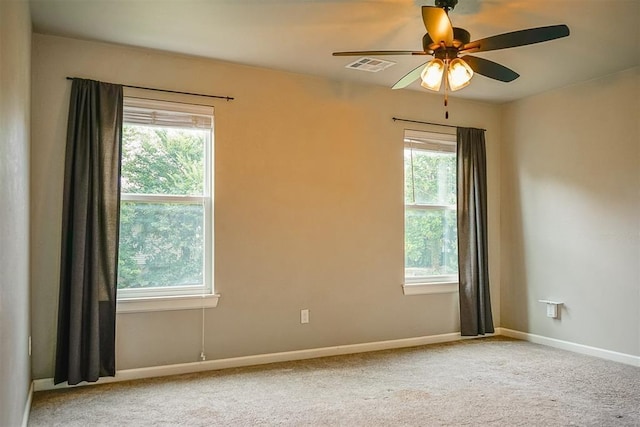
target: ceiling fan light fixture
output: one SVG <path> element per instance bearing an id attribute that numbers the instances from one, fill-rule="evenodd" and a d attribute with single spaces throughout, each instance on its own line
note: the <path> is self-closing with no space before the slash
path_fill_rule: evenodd
<path id="1" fill-rule="evenodd" d="M 439 91 L 441 84 L 445 66 L 444 62 L 441 59 L 435 58 L 426 65 L 421 74 L 421 86 L 427 89 L 434 91 Z"/>
<path id="2" fill-rule="evenodd" d="M 456 91 L 465 87 L 469 84 L 474 73 L 470 66 L 463 60 L 459 58 L 455 58 L 449 63 L 447 71 L 447 82 L 451 91 Z"/>

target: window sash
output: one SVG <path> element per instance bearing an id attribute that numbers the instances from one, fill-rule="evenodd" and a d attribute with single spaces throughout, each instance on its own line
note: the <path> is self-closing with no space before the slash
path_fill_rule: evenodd
<path id="1" fill-rule="evenodd" d="M 407 267 L 405 264 L 405 276 L 404 283 L 408 284 L 425 283 L 457 283 L 459 278 L 458 274 L 424 275 L 426 276 L 407 276 L 406 273 Z M 456 211 L 456 206 L 440 205 L 411 205 L 407 204 L 405 207 L 405 213 L 407 210 L 420 211 Z M 406 220 L 406 214 L 405 216 L 405 222 Z"/>
<path id="2" fill-rule="evenodd" d="M 158 194 L 121 193 L 121 201 L 127 202 L 150 203 L 194 204 L 203 206 L 204 224 L 204 255 L 202 271 L 203 283 L 199 285 L 165 286 L 138 288 L 121 288 L 117 289 L 118 300 L 145 299 L 160 297 L 212 295 L 214 291 L 213 280 L 213 226 L 214 222 L 213 213 L 213 199 L 212 195 L 214 154 L 213 145 L 213 107 L 152 100 L 129 97 L 124 97 L 124 106 L 123 123 L 131 125 L 171 127 L 186 129 L 209 129 L 204 146 L 204 186 L 202 195 Z"/>
<path id="3" fill-rule="evenodd" d="M 138 288 L 118 288 L 118 299 L 127 299 L 195 295 L 208 295 L 213 293 L 212 272 L 212 262 L 213 264 L 211 237 L 213 231 L 209 229 L 214 221 L 207 219 L 211 217 L 211 201 L 209 197 L 184 196 L 146 195 L 132 194 L 121 194 L 121 200 L 127 202 L 157 204 L 169 203 L 172 204 L 195 205 L 203 206 L 203 224 L 204 228 L 203 232 L 204 236 L 203 241 L 203 258 L 202 273 L 203 283 L 196 285 L 172 285 Z"/>
<path id="4" fill-rule="evenodd" d="M 452 134 L 444 134 L 420 131 L 406 130 L 404 137 L 404 148 L 414 151 L 456 153 L 456 136 Z M 404 282 L 407 284 L 428 283 L 426 284 L 447 283 L 453 283 L 458 282 L 458 274 L 418 276 L 406 276 L 406 270 L 407 268 L 405 264 L 405 277 Z M 405 211 L 457 211 L 457 205 L 448 205 L 428 203 L 414 203 L 405 203 Z"/>

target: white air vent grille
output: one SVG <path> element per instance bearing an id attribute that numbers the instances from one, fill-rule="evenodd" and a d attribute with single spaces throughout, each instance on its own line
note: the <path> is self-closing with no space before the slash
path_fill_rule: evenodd
<path id="1" fill-rule="evenodd" d="M 356 61 L 345 66 L 347 68 L 370 72 L 377 72 L 385 69 L 395 64 L 395 62 L 388 61 L 374 58 L 364 57 Z"/>

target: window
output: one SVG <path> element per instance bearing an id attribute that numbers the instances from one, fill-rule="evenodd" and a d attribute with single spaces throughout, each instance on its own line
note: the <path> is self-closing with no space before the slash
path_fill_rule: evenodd
<path id="1" fill-rule="evenodd" d="M 118 273 L 118 299 L 128 301 L 141 299 L 194 296 L 201 297 L 212 294 L 213 234 L 212 178 L 213 138 L 213 107 L 125 97 L 124 104 L 122 148 L 120 230 Z M 173 304 L 172 309 L 181 308 Z"/>
<path id="2" fill-rule="evenodd" d="M 455 284 L 458 279 L 456 204 L 456 142 L 455 135 L 449 135 L 407 130 L 404 139 L 404 178 L 405 225 L 405 290 L 413 284 Z M 441 288 L 442 292 L 454 291 L 455 287 L 448 290 Z"/>

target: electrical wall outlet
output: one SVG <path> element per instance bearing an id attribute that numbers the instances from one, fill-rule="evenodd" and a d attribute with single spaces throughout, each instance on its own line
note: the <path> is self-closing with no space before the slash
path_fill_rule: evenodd
<path id="1" fill-rule="evenodd" d="M 300 322 L 303 324 L 309 323 L 309 310 L 307 309 L 302 309 L 300 313 Z"/>

